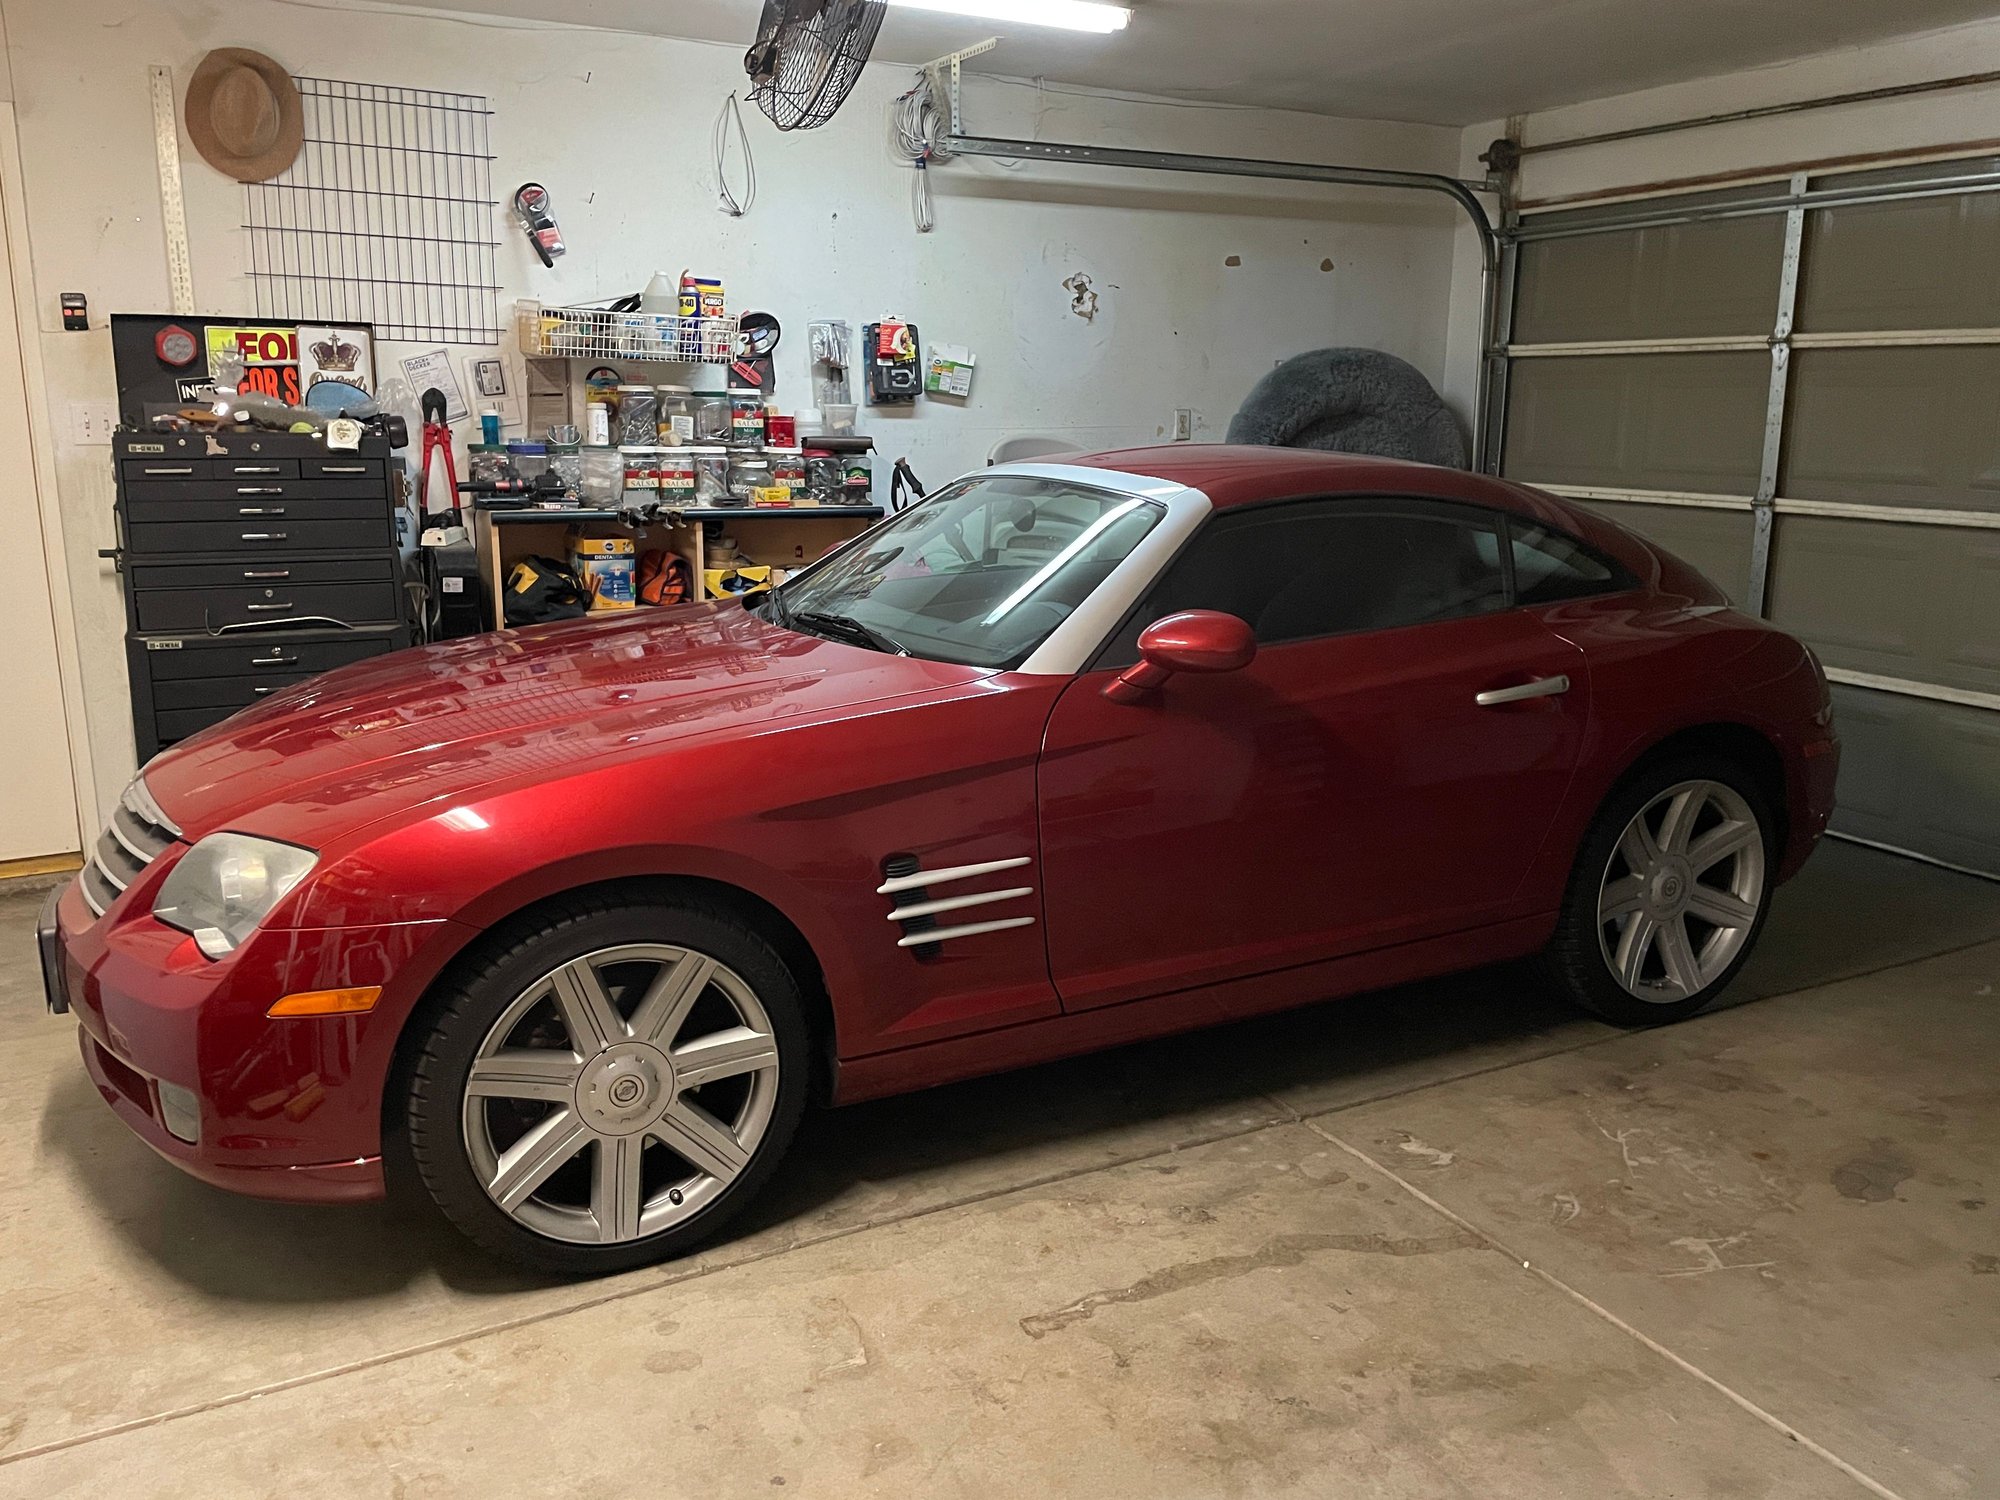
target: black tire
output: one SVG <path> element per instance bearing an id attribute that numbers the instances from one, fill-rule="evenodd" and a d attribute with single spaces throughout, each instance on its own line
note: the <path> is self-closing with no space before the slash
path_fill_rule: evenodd
<path id="1" fill-rule="evenodd" d="M 713 1236 L 754 1197 L 784 1155 L 801 1117 L 809 1089 L 810 1041 L 796 977 L 763 935 L 731 909 L 694 899 L 624 901 L 594 893 L 558 902 L 495 934 L 482 954 L 434 995 L 419 1023 L 407 1084 L 403 1135 L 414 1173 L 430 1200 L 452 1225 L 486 1250 L 517 1265 L 569 1277 L 616 1273 L 683 1254 Z M 725 982 L 749 988 L 768 1022 L 776 1056 L 775 1093 L 759 1074 L 745 1076 L 744 1093 L 763 1088 L 757 1107 L 759 1133 L 740 1172 L 728 1180 L 702 1178 L 702 1204 L 660 1232 L 603 1243 L 584 1243 L 536 1231 L 497 1203 L 475 1166 L 473 1135 L 486 1126 L 469 1124 L 466 1090 L 473 1064 L 501 1019 L 520 1004 L 556 1006 L 557 1000 L 524 1001 L 539 984 L 579 958 L 643 945 L 661 945 L 712 958 L 724 967 L 714 981 L 702 980 L 688 1009 L 735 1003 L 719 989 Z M 633 1181 L 672 1176 L 688 1163 L 637 1129 L 623 1138 L 639 1140 Z M 580 1094 L 576 1104 L 492 1101 L 497 1106 L 582 1116 Z M 662 1108 L 683 1102 L 682 1084 L 647 1076 Z M 605 1144 L 593 1138 L 572 1158 L 594 1173 Z M 606 978 L 601 991 L 632 1012 L 631 991 Z M 519 1026 L 546 1028 L 553 1010 L 529 1010 Z M 647 1213 L 678 1188 L 659 1188 Z M 552 1189 L 565 1163 L 529 1201 Z M 495 1044 L 515 1047 L 511 1030 Z M 575 1212 L 561 1205 L 538 1214 Z M 587 1048 L 571 1043 L 569 1051 L 588 1056 Z"/>
<path id="2" fill-rule="evenodd" d="M 1740 763 L 1721 755 L 1695 754 L 1664 757 L 1640 764 L 1609 794 L 1583 839 L 1567 885 L 1555 934 L 1543 955 L 1543 965 L 1553 980 L 1574 1002 L 1617 1026 L 1646 1027 L 1676 1022 L 1703 1010 L 1726 988 L 1753 950 L 1769 912 L 1776 855 L 1776 823 L 1764 791 Z M 1619 843 L 1634 820 L 1672 790 L 1692 783 L 1716 783 L 1732 792 L 1757 823 L 1757 863 L 1746 883 L 1756 891 L 1755 913 L 1729 961 L 1697 987 L 1669 998 L 1642 998 L 1627 989 L 1614 968 L 1612 942 L 1599 918 L 1600 896 L 1614 869 L 1627 869 Z M 1699 917 L 1686 933 L 1703 926 Z"/>

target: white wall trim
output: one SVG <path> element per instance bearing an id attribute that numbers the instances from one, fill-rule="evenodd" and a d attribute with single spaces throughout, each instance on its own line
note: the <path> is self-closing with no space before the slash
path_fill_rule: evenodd
<path id="1" fill-rule="evenodd" d="M 54 444 L 40 340 L 39 309 L 27 217 L 25 180 L 14 103 L 0 100 L 0 202 L 4 202 L 4 231 L 8 246 L 31 451 L 27 468 L 41 531 L 73 785 L 78 819 L 77 850 L 89 850 L 102 822 L 85 699 L 79 639 L 74 612 L 54 460 Z"/>
<path id="2" fill-rule="evenodd" d="M 1993 711 L 2000 711 L 2000 693 L 1976 691 L 1835 667 L 1825 667 L 1825 675 L 1830 682 L 1848 686 Z"/>

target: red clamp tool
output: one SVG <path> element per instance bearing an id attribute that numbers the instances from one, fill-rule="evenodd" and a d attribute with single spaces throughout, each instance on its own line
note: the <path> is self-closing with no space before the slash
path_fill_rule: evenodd
<path id="1" fill-rule="evenodd" d="M 425 390 L 420 400 L 423 416 L 421 463 L 418 502 L 420 519 L 429 517 L 430 474 L 433 452 L 441 450 L 445 475 L 448 482 L 447 491 L 452 525 L 462 525 L 463 521 L 451 432 L 445 416 L 447 402 L 443 391 L 435 387 Z"/>

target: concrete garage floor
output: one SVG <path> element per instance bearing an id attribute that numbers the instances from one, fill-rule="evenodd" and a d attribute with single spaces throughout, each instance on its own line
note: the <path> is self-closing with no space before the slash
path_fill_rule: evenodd
<path id="1" fill-rule="evenodd" d="M 770 1199 L 732 1239 L 695 1259 L 591 1285 L 534 1284 L 489 1265 L 442 1232 L 377 1209 L 309 1210 L 238 1201 L 181 1177 L 125 1133 L 84 1082 L 69 1025 L 41 1013 L 25 896 L 0 901 L 0 1496 L 496 1495 L 1297 1496 L 1978 1496 L 2000 1491 L 2000 888 L 1834 843 L 1779 898 L 1763 946 L 1727 1008 L 1670 1030 L 1630 1035 L 1572 1016 L 1517 970 L 1496 970 L 813 1118 Z"/>

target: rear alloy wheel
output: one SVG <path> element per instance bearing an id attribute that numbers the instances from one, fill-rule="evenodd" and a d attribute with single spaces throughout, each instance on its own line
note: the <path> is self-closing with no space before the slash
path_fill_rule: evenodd
<path id="1" fill-rule="evenodd" d="M 513 1260 L 570 1274 L 608 1271 L 658 1260 L 707 1237 L 762 1181 L 789 1139 L 802 1107 L 804 1056 L 796 992 L 788 971 L 758 936 L 720 912 L 624 907 L 554 921 L 488 966 L 450 1002 L 413 1081 L 409 1137 L 421 1176 L 441 1210 L 473 1238 Z M 659 940 L 630 940 L 649 927 Z"/>
<path id="2" fill-rule="evenodd" d="M 1712 1000 L 1745 960 L 1769 904 L 1770 820 L 1754 785 L 1726 761 L 1665 764 L 1641 773 L 1608 800 L 1579 855 L 1558 934 L 1547 955 L 1557 976 L 1583 1005 L 1622 1025 L 1653 1025 L 1694 1013 Z"/>

